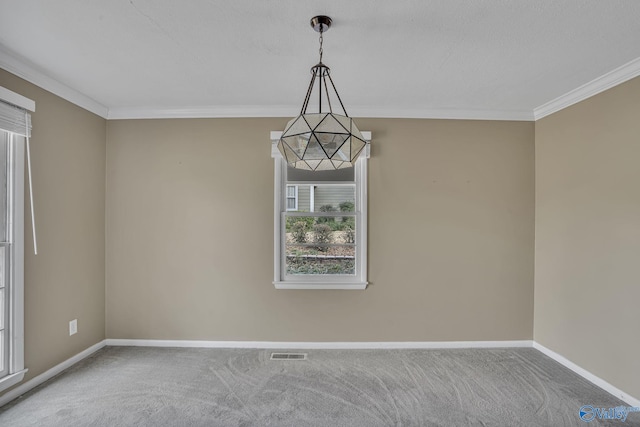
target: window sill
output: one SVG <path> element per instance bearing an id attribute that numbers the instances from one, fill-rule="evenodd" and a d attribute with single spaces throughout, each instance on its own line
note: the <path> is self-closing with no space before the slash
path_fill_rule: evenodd
<path id="1" fill-rule="evenodd" d="M 0 392 L 7 389 L 12 386 L 22 381 L 26 372 L 29 370 L 25 369 L 13 374 L 8 375 L 0 379 Z"/>
<path id="2" fill-rule="evenodd" d="M 274 281 L 273 283 L 276 289 L 290 289 L 332 290 L 363 290 L 367 288 L 368 282 L 308 282 Z"/>

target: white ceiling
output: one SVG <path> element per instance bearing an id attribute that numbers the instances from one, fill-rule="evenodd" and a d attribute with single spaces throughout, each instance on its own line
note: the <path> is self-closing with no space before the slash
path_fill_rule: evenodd
<path id="1" fill-rule="evenodd" d="M 350 115 L 377 117 L 436 117 L 534 119 L 535 109 L 585 85 L 582 94 L 598 90 L 588 87 L 589 82 L 606 80 L 607 84 L 640 74 L 640 2 L 636 0 L 392 0 L 279 0 L 192 0 L 186 1 L 164 0 L 0 0 L 0 66 L 107 117 L 220 116 L 294 116 L 301 106 L 310 77 L 309 68 L 318 61 L 318 36 L 309 25 L 309 18 L 320 13 L 333 17 L 333 27 L 325 35 L 324 62 L 331 67 L 333 79 Z"/>

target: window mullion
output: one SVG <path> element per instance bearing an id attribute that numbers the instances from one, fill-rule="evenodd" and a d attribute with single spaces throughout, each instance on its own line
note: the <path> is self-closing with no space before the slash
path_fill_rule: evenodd
<path id="1" fill-rule="evenodd" d="M 322 212 L 318 211 L 314 212 L 284 211 L 288 216 L 305 217 L 355 217 L 357 212 L 341 212 L 337 211 L 333 212 Z"/>

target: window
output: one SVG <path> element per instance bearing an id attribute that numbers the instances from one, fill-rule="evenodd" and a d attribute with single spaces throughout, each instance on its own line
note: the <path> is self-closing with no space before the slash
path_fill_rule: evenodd
<path id="1" fill-rule="evenodd" d="M 276 146 L 281 132 L 272 132 L 272 154 L 275 164 L 274 203 L 274 285 L 279 289 L 365 289 L 367 285 L 366 277 L 367 175 L 368 150 L 362 154 L 354 167 L 332 171 L 312 172 L 291 168 L 282 157 Z M 363 133 L 368 139 L 371 133 Z"/>
<path id="2" fill-rule="evenodd" d="M 286 211 L 298 211 L 298 186 L 294 185 L 286 185 Z"/>
<path id="3" fill-rule="evenodd" d="M 12 103 L 26 101 L 30 104 L 34 103 L 0 87 L 0 391 L 20 382 L 25 375 L 24 362 L 23 281 L 24 237 L 23 229 L 24 217 L 24 165 L 25 137 L 30 131 L 30 116 L 25 110 L 3 101 L 8 98 Z"/>

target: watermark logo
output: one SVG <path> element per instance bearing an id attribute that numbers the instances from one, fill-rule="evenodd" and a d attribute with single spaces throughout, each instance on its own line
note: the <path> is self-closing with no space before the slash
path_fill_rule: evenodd
<path id="1" fill-rule="evenodd" d="M 619 420 L 623 422 L 626 421 L 627 417 L 630 412 L 640 412 L 640 407 L 629 407 L 621 406 L 610 408 L 598 408 L 591 405 L 585 405 L 579 408 L 579 415 L 582 420 L 586 422 L 590 422 L 597 418 L 601 420 Z"/>

